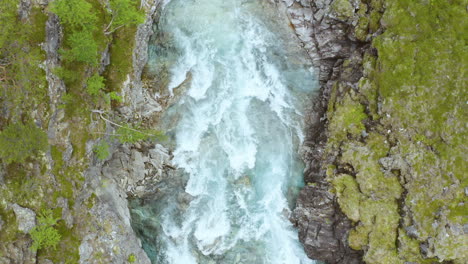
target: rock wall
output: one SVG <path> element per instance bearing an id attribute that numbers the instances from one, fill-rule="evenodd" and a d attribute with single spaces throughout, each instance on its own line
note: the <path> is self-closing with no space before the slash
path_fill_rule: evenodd
<path id="1" fill-rule="evenodd" d="M 30 91 L 25 92 L 18 80 L 4 81 L 5 76 L 10 76 L 11 58 L 9 53 L 4 52 L 9 46 L 0 46 L 0 86 L 23 94 L 26 103 L 18 104 L 17 95 L 2 93 L 0 99 L 2 103 L 2 114 L 0 118 L 0 129 L 6 124 L 16 122 L 15 115 L 25 119 L 32 118 L 35 124 L 47 132 L 48 150 L 30 158 L 26 163 L 0 164 L 0 263 L 11 264 L 22 263 L 151 263 L 131 226 L 127 197 L 142 197 L 153 192 L 155 184 L 167 175 L 166 171 L 171 170 L 170 155 L 163 146 L 146 141 L 121 144 L 111 136 L 117 127 L 101 117 L 105 116 L 122 124 L 130 124 L 141 121 L 141 114 L 150 104 L 147 93 L 141 89 L 141 72 L 146 62 L 146 50 L 159 1 L 142 1 L 142 8 L 146 15 L 145 23 L 136 28 L 135 45 L 128 45 L 133 51 L 133 67 L 122 90 L 118 87 L 106 87 L 122 94 L 127 102 L 112 105 L 101 98 L 91 98 L 86 92 L 87 79 L 92 73 L 103 74 L 113 62 L 114 55 L 111 51 L 114 36 L 107 36 L 100 32 L 102 38 L 95 41 L 103 46 L 98 65 L 87 65 L 76 63 L 73 74 L 78 77 L 72 81 L 63 74 L 64 60 L 60 51 L 70 30 L 62 25 L 58 16 L 50 12 L 49 0 L 39 1 L 20 0 L 8 0 L 8 9 L 0 8 L 8 19 L 23 21 L 26 33 L 34 33 L 34 41 L 41 45 L 27 46 L 32 41 L 29 35 L 19 32 L 19 37 L 27 41 L 17 43 L 25 45 L 22 49 L 34 55 L 22 54 L 20 65 L 24 63 L 35 70 L 44 84 L 37 84 L 31 72 L 20 81 L 34 83 L 36 92 L 44 88 L 43 94 L 37 95 Z M 59 220 L 53 227 L 61 236 L 57 249 L 48 248 L 37 251 L 30 249 L 33 241 L 30 231 L 38 225 L 36 215 L 47 209 Z M 98 158 L 95 149 L 96 145 L 108 141 L 108 157 Z M 97 7 L 99 16 L 104 13 L 100 1 L 87 1 Z M 71 91 L 77 93 L 86 100 L 74 97 L 70 100 Z M 0 26 L 8 25 L 4 17 L 0 17 Z M 19 44 L 11 42 L 12 49 Z M 97 24 L 98 30 L 106 25 Z"/>
<path id="2" fill-rule="evenodd" d="M 461 16 L 465 11 L 461 3 L 433 2 L 329 0 L 317 1 L 292 1 L 283 1 L 288 8 L 292 24 L 316 65 L 321 85 L 321 94 L 313 103 L 314 110 L 309 117 L 310 129 L 303 150 L 307 165 L 305 173 L 306 186 L 299 196 L 293 218 L 299 229 L 299 237 L 310 257 L 334 263 L 465 263 L 468 225 L 466 216 L 466 178 L 456 161 L 467 160 L 466 145 L 459 140 L 467 135 L 461 128 L 464 118 L 461 113 L 466 95 L 463 82 L 457 72 L 465 72 L 459 56 L 466 56 L 462 49 L 460 25 L 467 25 L 464 21 L 447 19 Z"/>
<path id="3" fill-rule="evenodd" d="M 342 16 L 334 7 L 334 2 L 330 0 L 318 1 L 302 1 L 282 1 L 287 7 L 290 19 L 299 39 L 304 43 L 304 47 L 308 52 L 317 70 L 316 74 L 320 83 L 320 90 L 319 94 L 312 103 L 312 110 L 307 118 L 308 128 L 307 138 L 302 148 L 302 152 L 307 166 L 304 174 L 307 185 L 299 195 L 293 215 L 293 221 L 299 230 L 299 239 L 303 244 L 306 252 L 310 258 L 325 261 L 329 263 L 361 263 L 362 253 L 349 248 L 347 241 L 348 235 L 353 223 L 340 211 L 335 194 L 330 191 L 331 187 L 322 168 L 325 148 L 327 143 L 326 116 L 330 95 L 333 85 L 338 82 L 345 82 L 355 86 L 362 75 L 361 64 L 363 50 L 369 49 L 369 43 L 356 39 L 354 28 L 356 18 Z M 342 74 L 343 62 L 348 58 L 352 58 L 352 65 L 348 75 Z M 356 7 L 350 6 L 354 13 Z"/>

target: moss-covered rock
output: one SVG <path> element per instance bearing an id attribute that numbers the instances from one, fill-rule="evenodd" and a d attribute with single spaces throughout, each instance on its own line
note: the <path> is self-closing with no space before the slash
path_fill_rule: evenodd
<path id="1" fill-rule="evenodd" d="M 362 194 L 360 193 L 358 184 L 352 176 L 345 174 L 343 174 L 338 176 L 333 179 L 333 185 L 336 191 L 336 194 L 338 198 L 340 207 L 343 212 L 352 220 L 355 222 L 359 221 L 360 217 L 359 209 L 360 207 L 360 202 L 362 198 Z"/>
<path id="2" fill-rule="evenodd" d="M 329 118 L 327 151 L 334 163 L 327 175 L 332 184 L 342 211 L 358 225 L 349 233 L 349 243 L 352 248 L 365 251 L 364 260 L 368 263 L 429 263 L 447 261 L 462 263 L 466 259 L 468 240 L 461 227 L 468 224 L 466 198 L 467 179 L 465 175 L 463 161 L 468 159 L 466 152 L 466 143 L 461 139 L 468 137 L 464 127 L 467 92 L 465 81 L 461 77 L 466 70 L 462 61 L 468 54 L 463 47 L 465 39 L 460 33 L 467 23 L 462 17 L 465 10 L 460 1 L 448 2 L 442 1 L 414 2 L 400 1 L 366 1 L 368 8 L 366 12 L 358 11 L 359 20 L 354 29 L 357 38 L 363 41 L 365 34 L 379 32 L 383 26 L 386 32 L 372 40 L 378 56 L 365 53 L 362 63 L 363 75 L 355 91 L 343 89 L 350 84 L 336 82 L 332 92 L 327 114 Z M 344 69 L 342 76 L 348 75 Z"/>
<path id="3" fill-rule="evenodd" d="M 345 20 L 350 19 L 354 14 L 355 9 L 349 0 L 334 0 L 334 1 L 331 6 L 332 11 L 336 16 L 338 19 Z"/>
<path id="4" fill-rule="evenodd" d="M 364 106 L 352 99 L 350 94 L 346 93 L 343 100 L 331 106 L 330 110 L 333 109 L 332 111 L 328 113 L 330 121 L 329 126 L 329 131 L 330 135 L 329 140 L 331 144 L 336 141 L 340 141 L 346 138 L 348 134 L 354 137 L 358 137 L 363 132 L 365 128 L 362 121 L 368 117 L 364 112 L 365 109 Z"/>

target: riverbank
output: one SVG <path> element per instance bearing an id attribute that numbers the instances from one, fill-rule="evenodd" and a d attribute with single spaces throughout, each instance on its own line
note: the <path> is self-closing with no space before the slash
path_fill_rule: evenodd
<path id="1" fill-rule="evenodd" d="M 463 44 L 460 25 L 465 22 L 448 19 L 463 16 L 464 8 L 458 3 L 416 3 L 377 1 L 346 1 L 284 1 L 289 8 L 291 21 L 310 53 L 320 69 L 322 95 L 314 103 L 315 109 L 310 117 L 310 133 L 304 147 L 305 157 L 309 165 L 305 173 L 305 180 L 308 184 L 299 196 L 294 219 L 300 231 L 300 237 L 310 257 L 333 263 L 400 263 L 411 262 L 422 263 L 445 262 L 462 263 L 466 257 L 466 212 L 466 179 L 460 162 L 467 159 L 461 139 L 467 135 L 463 125 L 466 93 L 460 73 L 465 72 L 467 64 L 460 60 Z"/>

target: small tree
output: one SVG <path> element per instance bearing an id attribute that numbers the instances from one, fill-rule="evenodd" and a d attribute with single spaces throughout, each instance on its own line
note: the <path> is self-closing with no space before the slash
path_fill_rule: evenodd
<path id="1" fill-rule="evenodd" d="M 96 73 L 91 77 L 88 79 L 87 84 L 87 93 L 93 96 L 98 95 L 100 90 L 104 88 L 105 85 L 104 84 L 105 78 Z"/>
<path id="2" fill-rule="evenodd" d="M 33 245 L 32 243 L 31 249 L 35 251 L 42 248 L 51 248 L 55 249 L 61 239 L 61 236 L 58 231 L 54 226 L 56 225 L 59 218 L 54 218 L 51 209 L 47 210 L 43 210 L 38 217 L 38 225 L 31 230 L 30 234 L 33 240 Z"/>
<path id="3" fill-rule="evenodd" d="M 97 63 L 98 46 L 93 37 L 92 33 L 89 31 L 76 31 L 78 32 L 73 32 L 69 39 L 70 50 L 63 50 L 62 52 L 65 58 L 71 61 L 83 62 L 93 64 Z"/>
<path id="4" fill-rule="evenodd" d="M 99 144 L 94 146 L 96 147 L 93 148 L 94 153 L 95 153 L 97 158 L 101 160 L 104 160 L 108 158 L 110 154 L 109 149 L 109 145 L 107 142 L 103 141 Z"/>
<path id="5" fill-rule="evenodd" d="M 48 144 L 47 139 L 47 134 L 44 132 L 33 123 L 24 124 L 20 123 L 17 123 L 8 125 L 0 134 L 0 158 L 4 160 L 7 164 L 14 162 L 24 162 L 27 158 L 47 149 Z"/>
<path id="6" fill-rule="evenodd" d="M 107 35 L 124 26 L 131 25 L 140 24 L 144 22 L 144 14 L 137 9 L 136 4 L 134 0 L 111 0 L 110 5 L 112 12 L 112 17 L 111 21 L 105 30 Z"/>
<path id="7" fill-rule="evenodd" d="M 92 5 L 88 2 L 84 0 L 57 0 L 51 3 L 51 11 L 58 15 L 62 23 L 73 28 L 78 29 L 81 27 L 82 30 L 87 29 L 92 29 L 95 25 L 97 18 L 95 13 L 92 9 Z"/>

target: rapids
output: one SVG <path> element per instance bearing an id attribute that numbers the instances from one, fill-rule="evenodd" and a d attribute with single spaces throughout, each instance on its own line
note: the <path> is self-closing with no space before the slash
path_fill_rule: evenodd
<path id="1" fill-rule="evenodd" d="M 167 88 L 171 94 L 177 94 L 177 89 L 185 89 L 170 108 L 163 113 L 160 128 L 167 131 L 178 173 L 161 185 L 161 191 L 156 199 L 132 202 L 133 225 L 142 239 L 145 249 L 154 263 L 189 264 L 193 263 L 296 264 L 315 263 L 306 256 L 298 240 L 297 233 L 288 218 L 298 192 L 303 183 L 303 165 L 298 151 L 304 136 L 304 112 L 317 86 L 308 55 L 301 47 L 286 16 L 267 0 L 173 0 L 164 6 L 157 28 L 159 39 L 154 39 L 150 48 L 148 68 L 155 72 L 167 71 L 169 78 Z"/>

